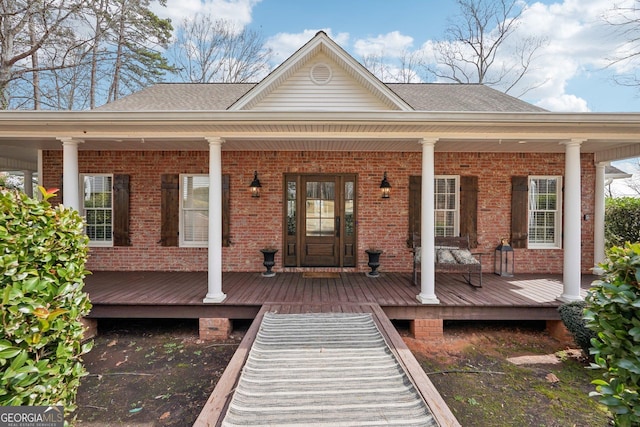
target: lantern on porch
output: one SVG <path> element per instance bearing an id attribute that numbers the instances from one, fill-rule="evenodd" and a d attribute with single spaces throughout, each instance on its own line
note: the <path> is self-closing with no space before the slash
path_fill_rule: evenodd
<path id="1" fill-rule="evenodd" d="M 262 185 L 261 184 L 259 180 L 257 175 L 257 171 L 255 171 L 253 180 L 250 185 L 251 193 L 252 193 L 252 197 L 256 198 L 260 197 L 260 193 Z"/>
<path id="2" fill-rule="evenodd" d="M 512 247 L 508 243 L 507 239 L 502 239 L 500 244 L 497 247 L 495 251 L 495 258 L 494 273 L 501 276 L 506 277 L 513 277 L 514 273 L 514 252 Z"/>
<path id="3" fill-rule="evenodd" d="M 390 192 L 391 186 L 387 178 L 387 172 L 385 171 L 383 176 L 383 180 L 381 182 L 380 187 L 382 195 L 382 198 L 386 198 L 385 199 L 390 197 Z"/>

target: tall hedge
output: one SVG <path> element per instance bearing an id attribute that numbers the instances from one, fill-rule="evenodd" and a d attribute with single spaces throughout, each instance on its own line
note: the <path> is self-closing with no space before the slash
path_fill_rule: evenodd
<path id="1" fill-rule="evenodd" d="M 607 263 L 602 265 L 605 271 L 603 280 L 595 283 L 589 292 L 586 299 L 585 317 L 588 327 L 597 333 L 597 338 L 592 339 L 592 351 L 595 361 L 595 366 L 604 369 L 603 379 L 595 380 L 596 390 L 592 395 L 597 396 L 602 403 L 609 407 L 614 416 L 615 425 L 623 427 L 640 426 L 640 286 L 638 280 L 640 276 L 640 243 L 627 244 L 623 247 L 614 247 L 609 251 Z"/>
<path id="2" fill-rule="evenodd" d="M 605 237 L 607 247 L 622 246 L 627 242 L 640 242 L 640 198 L 628 197 L 620 198 L 607 198 L 605 209 Z"/>
<path id="3" fill-rule="evenodd" d="M 0 338 L 0 406 L 30 405 L 64 405 L 67 420 L 76 407 L 75 401 L 80 379 L 86 373 L 80 357 L 91 348 L 91 342 L 82 344 L 83 328 L 80 319 L 89 313 L 91 306 L 86 293 L 82 289 L 89 243 L 83 231 L 83 222 L 77 211 L 59 206 L 53 208 L 47 200 L 55 193 L 42 190 L 44 196 L 42 201 L 30 198 L 16 190 L 0 189 L 0 279 L 2 284 Z"/>

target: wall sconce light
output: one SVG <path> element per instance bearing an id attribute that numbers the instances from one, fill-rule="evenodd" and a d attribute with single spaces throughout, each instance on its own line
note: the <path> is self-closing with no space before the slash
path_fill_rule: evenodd
<path id="1" fill-rule="evenodd" d="M 387 172 L 384 172 L 383 180 L 381 182 L 380 187 L 382 195 L 382 198 L 389 198 L 390 196 L 390 192 L 391 186 L 388 180 L 387 179 Z"/>
<path id="2" fill-rule="evenodd" d="M 252 193 L 252 197 L 260 197 L 260 192 L 261 187 L 262 187 L 257 175 L 257 171 L 254 171 L 254 176 L 253 180 L 250 185 L 251 193 Z"/>

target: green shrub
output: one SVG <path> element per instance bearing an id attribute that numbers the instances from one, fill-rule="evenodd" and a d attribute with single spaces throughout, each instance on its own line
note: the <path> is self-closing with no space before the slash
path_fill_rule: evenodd
<path id="1" fill-rule="evenodd" d="M 638 281 L 640 277 L 640 243 L 631 244 L 627 243 L 624 248 L 614 247 L 609 251 L 607 263 L 602 265 L 605 275 L 602 281 L 595 284 L 589 292 L 586 301 L 585 317 L 589 328 L 597 333 L 597 338 L 592 340 L 595 367 L 604 368 L 603 379 L 595 380 L 596 391 L 590 394 L 599 397 L 600 402 L 609 407 L 614 416 L 614 420 L 617 426 L 640 426 L 640 287 Z"/>
<path id="2" fill-rule="evenodd" d="M 628 197 L 610 198 L 606 199 L 605 216 L 605 237 L 607 247 L 622 246 L 627 242 L 640 242 L 640 198 Z"/>
<path id="3" fill-rule="evenodd" d="M 80 379 L 86 373 L 80 356 L 90 350 L 91 343 L 82 343 L 83 327 L 79 319 L 90 311 L 91 306 L 86 293 L 82 291 L 88 248 L 82 220 L 76 211 L 59 206 L 53 208 L 47 200 L 55 193 L 43 191 L 44 201 L 32 199 L 15 190 L 0 189 L 0 279 L 2 284 L 0 338 L 0 365 L 1 369 L 0 406 L 60 405 L 65 407 L 67 418 L 76 407 L 75 401 Z"/>
<path id="4" fill-rule="evenodd" d="M 561 305 L 558 310 L 561 318 L 564 324 L 571 334 L 575 342 L 582 350 L 585 356 L 590 357 L 591 340 L 596 337 L 596 333 L 586 326 L 586 321 L 584 318 L 584 311 L 586 303 L 583 301 L 576 301 Z"/>

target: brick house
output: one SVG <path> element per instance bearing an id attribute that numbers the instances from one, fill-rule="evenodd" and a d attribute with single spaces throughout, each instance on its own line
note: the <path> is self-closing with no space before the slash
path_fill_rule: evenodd
<path id="1" fill-rule="evenodd" d="M 79 209 L 86 216 L 91 248 L 88 268 L 93 271 L 208 271 L 208 289 L 202 289 L 204 303 L 224 302 L 222 272 L 263 271 L 261 248 L 276 248 L 275 272 L 308 271 L 367 272 L 366 248 L 382 248 L 381 271 L 411 272 L 413 258 L 408 248 L 419 234 L 424 252 L 418 301 L 437 305 L 433 243 L 439 235 L 469 235 L 471 246 L 491 255 L 502 239 L 508 239 L 515 250 L 516 273 L 563 274 L 562 301 L 580 299 L 580 277 L 603 259 L 604 169 L 609 161 L 640 155 L 639 114 L 572 114 L 548 112 L 482 85 L 419 84 L 383 84 L 325 34 L 320 32 L 258 84 L 160 84 L 94 110 L 79 112 L 3 112 L 0 116 L 0 158 L 20 169 L 34 169 L 24 153 L 38 151 L 37 169 L 42 186 L 61 188 L 63 204 Z M 381 185 L 384 178 L 390 185 L 389 197 L 383 197 Z M 491 257 L 483 266 L 485 272 L 494 271 Z M 249 187 L 256 178 L 260 184 L 258 195 Z"/>

